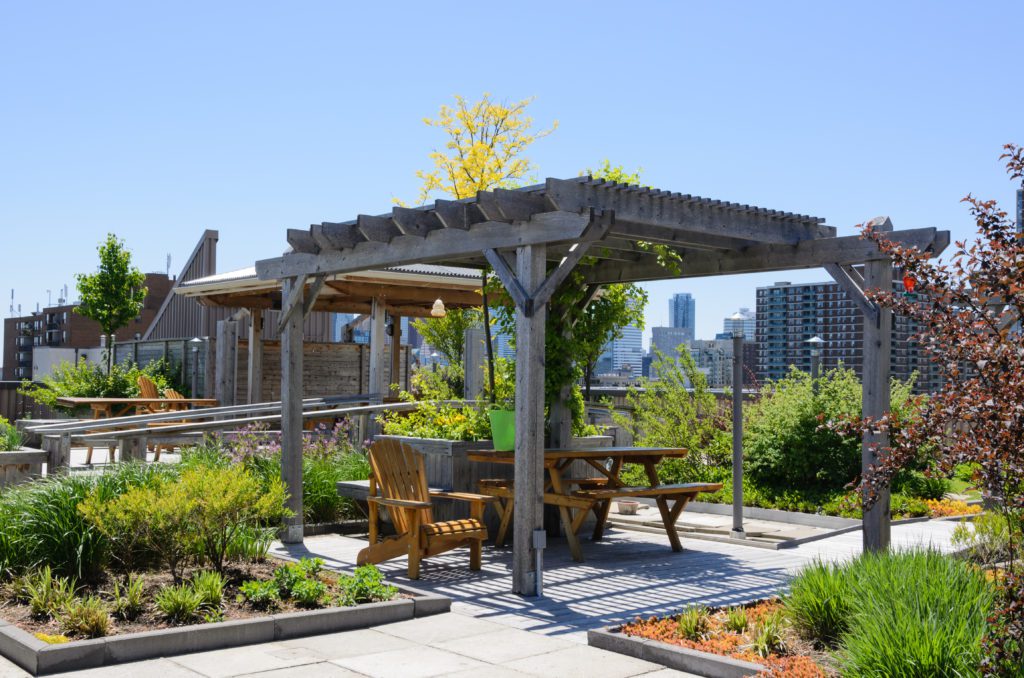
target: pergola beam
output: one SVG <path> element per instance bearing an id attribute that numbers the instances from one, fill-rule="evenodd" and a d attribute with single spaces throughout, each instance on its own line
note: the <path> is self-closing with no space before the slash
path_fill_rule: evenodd
<path id="1" fill-rule="evenodd" d="M 482 250 L 515 248 L 529 245 L 578 240 L 589 221 L 589 215 L 560 211 L 535 214 L 529 221 L 519 223 L 483 222 L 464 231 L 450 228 L 443 228 L 431 232 L 426 236 L 397 236 L 389 243 L 365 242 L 348 249 L 327 251 L 316 254 L 296 252 L 279 258 L 256 262 L 256 268 L 259 279 L 275 279 L 323 273 L 345 273 L 478 255 Z"/>
<path id="2" fill-rule="evenodd" d="M 717 256 L 703 251 L 684 250 L 680 252 L 681 259 L 679 275 L 667 276 L 664 267 L 648 263 L 630 264 L 602 262 L 586 271 L 586 283 L 637 282 L 675 277 L 679 278 L 776 271 L 823 267 L 827 264 L 842 265 L 889 259 L 873 243 L 858 236 L 847 237 L 807 240 L 794 245 L 765 244 L 748 247 L 738 252 L 723 253 Z M 931 228 L 922 228 L 891 232 L 890 236 L 896 243 L 936 254 L 941 253 L 949 243 L 949 233 Z"/>

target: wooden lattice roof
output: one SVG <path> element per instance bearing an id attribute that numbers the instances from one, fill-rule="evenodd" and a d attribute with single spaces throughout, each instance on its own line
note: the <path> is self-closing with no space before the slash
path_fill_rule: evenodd
<path id="1" fill-rule="evenodd" d="M 317 223 L 306 229 L 288 229 L 287 238 L 292 250 L 280 258 L 258 262 L 257 270 L 261 279 L 345 272 L 423 262 L 482 268 L 495 262 L 487 253 L 532 244 L 545 244 L 547 259 L 558 262 L 571 255 L 580 243 L 588 243 L 587 256 L 598 260 L 596 266 L 587 267 L 588 283 L 711 275 L 822 266 L 826 263 L 858 263 L 879 255 L 871 243 L 854 244 L 855 238 L 835 238 L 835 229 L 825 224 L 822 218 L 649 188 L 583 178 L 547 179 L 545 183 L 514 190 L 481 191 L 473 198 L 458 201 L 442 200 L 416 208 L 394 207 L 389 214 L 359 215 L 350 221 Z M 675 249 L 683 264 L 678 274 L 660 266 L 649 242 Z M 935 228 L 900 232 L 896 237 L 925 248 L 937 244 Z"/>

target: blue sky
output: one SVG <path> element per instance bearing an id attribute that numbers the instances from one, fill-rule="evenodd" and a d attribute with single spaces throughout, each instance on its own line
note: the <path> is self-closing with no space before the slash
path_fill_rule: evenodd
<path id="1" fill-rule="evenodd" d="M 643 167 L 643 180 L 660 188 L 825 217 L 843 235 L 874 215 L 889 214 L 897 228 L 938 226 L 963 239 L 974 232 L 968 214 L 959 201 L 968 191 L 1012 206 L 1013 190 L 996 159 L 1004 142 L 1024 143 L 1019 42 L 1024 3 L 884 2 L 822 3 L 552 2 L 489 6 L 485 3 L 209 3 L 5 3 L 0 11 L 0 230 L 3 236 L 0 288 L 5 316 L 11 288 L 26 311 L 96 264 L 94 248 L 109 230 L 125 238 L 142 270 L 161 271 L 169 252 L 176 272 L 205 227 L 220 230 L 220 270 L 245 266 L 284 250 L 284 229 L 389 210 L 392 198 L 414 199 L 419 185 L 415 174 L 442 137 L 420 122 L 458 93 L 473 99 L 485 91 L 506 100 L 535 96 L 531 111 L 539 126 L 558 120 L 559 129 L 530 150 L 540 178 L 572 176 L 606 158 L 630 168 Z M 652 286 L 647 325 L 667 324 L 667 298 L 674 291 L 690 291 L 697 299 L 697 336 L 710 338 L 737 307 L 754 305 L 754 287 L 778 280 L 825 280 L 823 270 L 661 283 Z"/>

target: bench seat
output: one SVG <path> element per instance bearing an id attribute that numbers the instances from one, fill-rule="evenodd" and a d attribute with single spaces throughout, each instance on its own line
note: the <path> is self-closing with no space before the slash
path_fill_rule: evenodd
<path id="1" fill-rule="evenodd" d="M 592 489 L 583 489 L 573 492 L 574 495 L 598 500 L 625 497 L 654 497 L 687 494 L 695 494 L 720 490 L 724 486 L 720 483 L 684 483 L 653 486 L 629 487 L 607 487 Z"/>

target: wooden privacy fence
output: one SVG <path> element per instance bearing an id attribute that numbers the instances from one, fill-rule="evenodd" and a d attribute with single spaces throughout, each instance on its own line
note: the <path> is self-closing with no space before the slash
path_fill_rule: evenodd
<path id="1" fill-rule="evenodd" d="M 0 416 L 12 422 L 18 419 L 51 419 L 57 416 L 51 408 L 37 402 L 33 399 L 18 392 L 23 382 L 15 381 L 0 381 Z"/>

